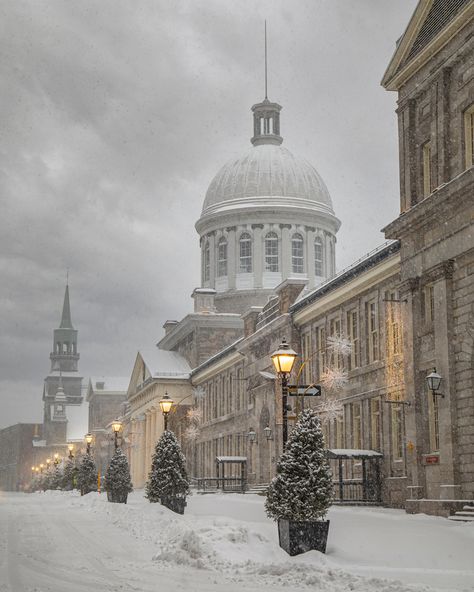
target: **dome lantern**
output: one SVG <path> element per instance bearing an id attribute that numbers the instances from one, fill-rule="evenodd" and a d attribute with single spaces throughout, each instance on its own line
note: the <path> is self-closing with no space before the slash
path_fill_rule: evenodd
<path id="1" fill-rule="evenodd" d="M 266 144 L 280 145 L 284 139 L 280 135 L 280 112 L 282 108 L 279 104 L 271 102 L 266 97 L 263 102 L 253 105 L 252 108 L 254 123 L 254 135 L 250 142 L 255 146 Z"/>

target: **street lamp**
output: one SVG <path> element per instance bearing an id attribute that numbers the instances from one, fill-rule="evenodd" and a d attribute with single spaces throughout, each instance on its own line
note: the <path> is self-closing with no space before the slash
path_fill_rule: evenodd
<path id="1" fill-rule="evenodd" d="M 41 474 L 43 473 L 44 465 L 43 463 L 40 463 L 39 468 L 40 468 L 40 472 Z"/>
<path id="2" fill-rule="evenodd" d="M 47 470 L 49 470 L 51 462 L 51 459 L 49 458 L 46 459 Z"/>
<path id="3" fill-rule="evenodd" d="M 290 348 L 285 338 L 283 339 L 278 350 L 271 354 L 271 358 L 277 374 L 281 380 L 282 388 L 283 425 L 283 445 L 285 446 L 288 436 L 288 406 L 287 402 L 288 398 L 288 379 L 298 355 L 295 351 Z"/>
<path id="4" fill-rule="evenodd" d="M 168 427 L 168 414 L 170 413 L 171 409 L 174 404 L 174 402 L 169 396 L 166 391 L 163 397 L 159 402 L 160 408 L 162 412 L 164 419 L 164 431 L 167 431 Z"/>
<path id="5" fill-rule="evenodd" d="M 116 419 L 112 422 L 112 429 L 114 433 L 114 446 L 116 451 L 118 447 L 118 435 L 120 431 L 122 428 L 122 423 L 120 420 Z"/>
<path id="6" fill-rule="evenodd" d="M 54 464 L 57 465 L 58 465 L 60 461 L 59 460 L 59 453 L 55 453 L 54 456 Z"/>
<path id="7" fill-rule="evenodd" d="M 85 436 L 85 439 L 87 447 L 87 454 L 90 455 L 91 449 L 91 445 L 93 438 L 92 434 L 91 433 L 87 433 Z"/>
<path id="8" fill-rule="evenodd" d="M 272 429 L 268 426 L 263 429 L 263 431 L 265 436 L 267 440 L 271 440 L 272 438 Z"/>
<path id="9" fill-rule="evenodd" d="M 248 439 L 251 444 L 255 443 L 257 438 L 257 435 L 255 431 L 251 429 L 247 434 Z"/>
<path id="10" fill-rule="evenodd" d="M 444 394 L 439 393 L 437 392 L 441 384 L 442 380 L 442 376 L 436 372 L 436 368 L 433 368 L 433 371 L 426 377 L 426 381 L 429 389 L 432 393 L 433 397 L 438 396 L 444 398 Z"/>
<path id="11" fill-rule="evenodd" d="M 74 446 L 73 444 L 69 444 L 68 447 L 69 455 L 69 459 L 73 460 L 72 459 L 74 458 L 73 449 L 74 451 Z"/>

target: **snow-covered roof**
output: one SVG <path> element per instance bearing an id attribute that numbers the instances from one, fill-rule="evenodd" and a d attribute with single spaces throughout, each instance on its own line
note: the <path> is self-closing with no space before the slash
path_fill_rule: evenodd
<path id="1" fill-rule="evenodd" d="M 128 377 L 115 377 L 95 376 L 90 378 L 90 384 L 92 385 L 92 389 L 96 392 L 105 393 L 109 392 L 120 393 L 126 393 L 128 389 L 130 378 Z"/>
<path id="2" fill-rule="evenodd" d="M 328 449 L 327 453 L 329 458 L 355 458 L 355 459 L 384 457 L 382 453 L 373 450 L 355 449 Z"/>
<path id="3" fill-rule="evenodd" d="M 89 403 L 85 401 L 80 405 L 67 405 L 66 409 L 67 425 L 67 441 L 76 440 L 83 440 L 84 436 L 89 430 L 88 426 L 89 422 Z"/>
<path id="4" fill-rule="evenodd" d="M 247 457 L 239 456 L 217 456 L 216 458 L 217 462 L 245 462 L 247 461 Z"/>
<path id="5" fill-rule="evenodd" d="M 186 379 L 190 377 L 191 368 L 185 358 L 177 352 L 159 349 L 156 347 L 140 348 L 139 352 L 143 359 L 148 369 L 154 378 L 173 378 Z"/>

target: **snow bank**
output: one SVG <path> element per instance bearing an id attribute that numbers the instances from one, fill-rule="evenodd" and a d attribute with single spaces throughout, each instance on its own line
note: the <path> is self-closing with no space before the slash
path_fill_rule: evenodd
<path id="1" fill-rule="evenodd" d="M 70 504 L 104 516 L 108 521 L 137 539 L 151 543 L 153 563 L 162 570 L 177 569 L 175 565 L 218 573 L 233 582 L 246 581 L 251 576 L 252 582 L 264 586 L 306 587 L 327 592 L 357 591 L 378 592 L 426 591 L 441 588 L 452 591 L 468 590 L 474 579 L 472 568 L 472 549 L 473 525 L 453 524 L 444 519 L 419 515 L 410 517 L 401 511 L 384 509 L 334 508 L 330 512 L 331 524 L 328 553 L 324 555 L 315 551 L 291 558 L 279 547 L 276 525 L 265 516 L 262 497 L 239 494 L 190 496 L 184 517 L 177 515 L 161 505 L 148 503 L 140 490 L 130 495 L 128 505 L 107 503 L 105 495 L 92 494 L 82 497 L 55 492 L 51 495 L 69 495 Z M 441 552 L 451 557 L 443 569 Z"/>

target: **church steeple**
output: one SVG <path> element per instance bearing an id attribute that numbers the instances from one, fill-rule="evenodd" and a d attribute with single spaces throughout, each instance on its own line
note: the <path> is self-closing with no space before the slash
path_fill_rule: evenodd
<path id="1" fill-rule="evenodd" d="M 67 283 L 66 285 L 62 313 L 60 328 L 68 328 L 73 329 L 71 317 L 70 307 L 69 292 L 69 288 Z"/>
<path id="2" fill-rule="evenodd" d="M 78 372 L 78 365 L 79 355 L 77 351 L 77 336 L 78 332 L 73 327 L 71 319 L 71 314 L 69 294 L 69 287 L 66 283 L 60 326 L 54 330 L 53 346 L 53 350 L 50 356 L 51 362 L 51 370 L 63 372 Z"/>

